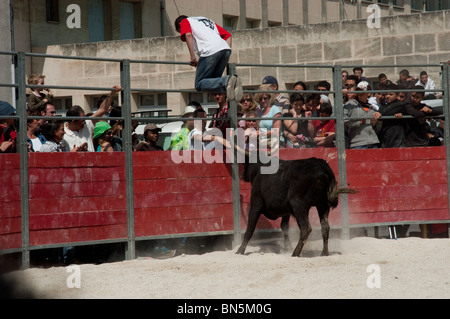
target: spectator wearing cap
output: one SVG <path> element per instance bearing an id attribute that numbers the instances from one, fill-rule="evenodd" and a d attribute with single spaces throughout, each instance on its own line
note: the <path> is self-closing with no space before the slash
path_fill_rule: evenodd
<path id="1" fill-rule="evenodd" d="M 275 99 L 273 105 L 277 106 L 283 114 L 289 112 L 290 106 L 289 96 L 283 93 L 276 93 L 275 95 Z M 264 78 L 262 82 L 262 85 L 269 85 L 269 86 L 272 90 L 277 91 L 279 90 L 279 85 L 277 79 L 273 76 L 268 75 Z"/>
<path id="2" fill-rule="evenodd" d="M 135 148 L 135 151 L 163 151 L 163 148 L 157 144 L 159 138 L 159 134 L 161 131 L 161 129 L 157 127 L 155 123 L 150 123 L 145 126 L 144 131 L 144 136 L 145 140 L 140 142 Z"/>
<path id="3" fill-rule="evenodd" d="M 94 145 L 96 149 L 96 152 L 114 152 L 114 150 L 111 143 L 112 143 L 112 129 L 110 125 L 106 122 L 104 121 L 100 121 L 95 124 L 93 139 Z"/>
<path id="4" fill-rule="evenodd" d="M 369 118 L 374 116 L 375 111 L 368 102 L 368 93 L 350 94 L 353 90 L 358 91 L 366 91 L 371 89 L 367 81 L 363 81 L 358 84 L 358 87 L 351 87 L 350 89 L 348 102 L 344 106 L 344 118 L 346 118 L 344 125 L 346 136 L 346 144 L 352 149 L 357 149 L 378 148 L 379 144 L 379 139 L 373 126 L 374 122 L 369 119 L 360 119 L 365 117 Z"/>
<path id="5" fill-rule="evenodd" d="M 189 150 L 189 140 L 188 135 L 190 131 L 194 128 L 194 120 L 186 120 L 183 124 L 179 132 L 172 135 L 171 142 L 171 150 L 175 151 L 184 150 Z M 182 118 L 193 118 L 194 113 L 197 109 L 190 105 L 186 107 L 185 111 L 182 115 Z"/>
<path id="6" fill-rule="evenodd" d="M 16 146 L 17 132 L 14 119 L 0 119 L 0 153 L 16 153 Z M 12 116 L 16 114 L 16 109 L 9 103 L 4 101 L 0 101 L 0 116 Z"/>

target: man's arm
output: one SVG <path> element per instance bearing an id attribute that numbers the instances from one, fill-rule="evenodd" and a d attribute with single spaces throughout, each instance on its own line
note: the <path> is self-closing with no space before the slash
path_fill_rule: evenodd
<path id="1" fill-rule="evenodd" d="M 190 65 L 196 67 L 198 63 L 194 48 L 194 39 L 192 33 L 187 33 L 183 36 L 185 36 L 186 43 L 189 51 L 190 57 Z"/>
<path id="2" fill-rule="evenodd" d="M 102 117 L 107 114 L 111 106 L 115 96 L 117 93 L 122 91 L 122 88 L 119 86 L 114 86 L 107 98 L 103 101 L 99 108 L 92 116 L 93 117 Z M 92 120 L 93 124 L 95 125 L 95 123 L 99 121 L 97 120 Z"/>

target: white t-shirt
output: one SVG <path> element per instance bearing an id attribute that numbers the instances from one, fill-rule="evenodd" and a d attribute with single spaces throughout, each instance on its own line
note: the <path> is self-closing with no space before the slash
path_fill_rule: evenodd
<path id="1" fill-rule="evenodd" d="M 40 139 L 38 138 L 34 138 L 36 139 L 31 139 L 32 145 L 32 147 L 35 152 L 39 152 L 43 144 L 42 143 Z"/>
<path id="2" fill-rule="evenodd" d="M 204 17 L 189 17 L 181 22 L 180 26 L 181 32 L 181 38 L 184 39 L 185 33 L 192 33 L 194 40 L 194 44 L 195 52 L 201 57 L 205 57 L 210 56 L 218 52 L 226 49 L 230 50 L 230 47 L 225 39 L 231 36 L 228 32 L 209 19 Z"/>
<path id="3" fill-rule="evenodd" d="M 214 150 L 215 148 L 215 142 L 213 141 L 207 142 L 203 142 L 200 140 L 194 140 L 193 137 L 197 135 L 203 136 L 202 132 L 195 128 L 190 131 L 188 135 L 189 143 L 189 150 Z"/>
<path id="4" fill-rule="evenodd" d="M 65 132 L 63 139 L 61 143 L 62 147 L 64 151 L 68 151 L 73 150 L 74 146 L 78 147 L 82 145 L 82 144 L 86 142 L 88 146 L 88 152 L 94 152 L 93 137 L 94 125 L 91 120 L 87 120 L 83 128 L 79 131 L 71 131 L 66 125 L 64 126 Z"/>

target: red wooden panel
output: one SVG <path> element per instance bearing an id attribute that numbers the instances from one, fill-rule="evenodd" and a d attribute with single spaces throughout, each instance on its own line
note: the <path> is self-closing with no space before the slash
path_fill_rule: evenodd
<path id="1" fill-rule="evenodd" d="M 179 165 L 172 164 L 170 165 L 140 166 L 135 166 L 133 169 L 133 176 L 135 180 L 167 179 L 168 178 L 180 178 L 203 177 L 227 177 L 231 176 L 229 164 L 177 164 Z"/>
<path id="2" fill-rule="evenodd" d="M 21 215 L 21 202 L 19 201 L 13 201 L 9 202 L 5 202 L 1 204 L 0 217 L 0 218 L 15 217 L 20 217 Z"/>
<path id="3" fill-rule="evenodd" d="M 348 195 L 349 201 L 358 200 L 370 199 L 374 199 L 405 198 L 415 197 L 419 198 L 424 197 L 447 197 L 447 184 L 438 184 L 428 185 L 418 184 L 420 185 L 400 186 L 382 186 L 360 187 L 356 188 L 360 193 Z"/>
<path id="4" fill-rule="evenodd" d="M 21 220 L 20 215 L 19 217 L 5 218 L 0 218 L 0 236 L 2 236 L 6 234 L 15 233 L 20 233 L 21 231 Z"/>
<path id="5" fill-rule="evenodd" d="M 348 164 L 356 162 L 368 162 L 381 161 L 381 162 L 392 161 L 424 160 L 432 159 L 437 160 L 446 158 L 446 147 L 418 147 L 414 148 L 403 148 L 397 149 L 393 148 L 360 150 L 346 150 L 346 159 Z"/>
<path id="6" fill-rule="evenodd" d="M 214 151 L 182 151 L 178 152 L 174 151 L 166 151 L 164 152 L 137 152 L 133 153 L 133 165 L 136 166 L 170 165 L 193 164 L 204 165 L 209 165 L 212 163 L 218 164 L 227 163 L 231 163 L 231 159 L 230 155 L 223 155 L 223 153 Z"/>
<path id="7" fill-rule="evenodd" d="M 98 211 L 84 212 L 68 213 L 46 214 L 39 214 L 30 216 L 30 230 L 44 230 L 66 228 L 100 226 L 122 224 L 126 224 L 127 220 L 127 214 L 126 210 L 121 210 L 117 211 Z"/>
<path id="8" fill-rule="evenodd" d="M 126 223 L 121 225 L 115 225 L 99 226 L 76 228 L 69 228 L 49 230 L 30 231 L 30 246 L 76 242 L 80 242 L 100 240 L 113 239 L 127 238 L 127 227 Z"/>
<path id="9" fill-rule="evenodd" d="M 4 186 L 0 186 L 0 201 L 2 204 L 13 201 L 20 201 L 21 199 L 21 189 L 20 185 L 12 185 L 6 186 L 3 184 Z M 1 217 L 1 212 L 0 215 Z"/>
<path id="10" fill-rule="evenodd" d="M 108 153 L 108 152 L 101 153 L 97 152 L 86 152 L 72 153 L 68 152 L 50 153 L 29 153 L 29 168 L 53 168 L 57 167 L 62 168 L 76 168 L 99 167 L 107 168 L 110 167 L 125 167 L 125 153 L 121 152 Z"/>
<path id="11" fill-rule="evenodd" d="M 218 191 L 229 190 L 232 188 L 231 183 L 231 178 L 227 177 L 212 177 L 208 178 L 185 178 L 173 179 L 141 180 L 136 180 L 134 183 L 134 193 L 137 194 L 160 193 L 175 193 L 192 192 L 194 189 L 196 192 L 207 191 Z"/>
<path id="12" fill-rule="evenodd" d="M 385 173 L 362 175 L 348 175 L 347 180 L 349 187 L 357 188 L 361 187 L 386 186 L 402 186 L 417 185 L 421 184 L 424 185 L 443 184 L 447 182 L 447 176 L 440 171 L 430 172 L 408 172 L 395 173 Z"/>
<path id="13" fill-rule="evenodd" d="M 365 224 L 378 223 L 401 222 L 424 221 L 449 220 L 449 214 L 447 209 L 439 209 L 437 210 L 416 210 L 398 211 L 394 213 L 390 212 L 374 212 L 354 213 L 349 215 L 349 220 L 351 225 Z"/>
<path id="14" fill-rule="evenodd" d="M 3 168 L 16 169 L 20 169 L 20 154 L 15 153 L 13 154 L 5 153 L 1 153 L 0 156 L 0 167 Z"/>
<path id="15" fill-rule="evenodd" d="M 125 168 L 116 168 L 118 167 L 110 168 L 86 167 L 82 167 L 78 168 L 54 168 L 50 169 L 36 168 L 29 168 L 29 183 L 52 183 L 61 182 L 68 183 L 91 182 L 91 181 L 102 182 L 118 181 L 125 180 Z"/>
<path id="16" fill-rule="evenodd" d="M 19 233 L 10 233 L 8 234 L 2 234 L 0 237 L 0 252 L 1 250 L 14 249 L 21 248 L 22 246 L 22 241 L 21 234 Z"/>
<path id="17" fill-rule="evenodd" d="M 366 199 L 362 201 L 351 199 L 349 201 L 349 213 L 374 212 L 389 212 L 394 214 L 398 211 L 410 210 L 411 211 L 420 211 L 432 209 L 446 209 L 448 205 L 448 201 L 446 197 L 425 197 L 421 198 L 403 198 L 381 199 Z"/>
<path id="18" fill-rule="evenodd" d="M 391 173 L 399 173 L 403 172 L 406 173 L 418 171 L 421 172 L 442 172 L 444 175 L 446 171 L 446 160 L 436 160 L 427 159 L 423 160 L 394 161 L 387 162 L 371 161 L 363 162 L 359 162 L 349 163 L 347 166 L 347 172 L 348 176 L 361 174 L 364 175 L 372 174 Z"/>
<path id="19" fill-rule="evenodd" d="M 228 231 L 233 229 L 233 209 L 232 204 L 221 204 L 217 205 L 186 206 L 168 207 L 159 207 L 148 209 L 135 209 L 135 232 L 138 237 L 163 234 L 178 233 Z"/>
<path id="20" fill-rule="evenodd" d="M 126 200 L 124 195 L 119 198 L 116 196 L 90 197 L 68 198 L 55 198 L 33 199 L 29 200 L 29 210 L 30 216 L 42 214 L 52 214 L 84 212 L 95 211 L 101 211 L 126 210 Z"/>
<path id="21" fill-rule="evenodd" d="M 6 188 L 11 185 L 20 185 L 20 169 L 12 168 L 8 168 L 5 166 L 0 166 L 0 189 L 2 189 Z M 2 157 L 1 155 L 0 158 Z"/>
<path id="22" fill-rule="evenodd" d="M 231 189 L 227 191 L 215 192 L 203 192 L 181 193 L 163 194 L 159 193 L 139 194 L 135 194 L 134 200 L 135 208 L 148 207 L 163 207 L 185 205 L 205 205 L 209 204 L 232 203 L 232 194 Z"/>
<path id="23" fill-rule="evenodd" d="M 95 181 L 83 182 L 37 183 L 29 184 L 29 196 L 31 199 L 48 198 L 54 198 L 56 193 L 61 198 L 87 197 L 106 196 L 117 196 L 115 197 L 125 196 L 126 192 L 126 181 L 114 180 L 110 181 L 99 182 Z"/>

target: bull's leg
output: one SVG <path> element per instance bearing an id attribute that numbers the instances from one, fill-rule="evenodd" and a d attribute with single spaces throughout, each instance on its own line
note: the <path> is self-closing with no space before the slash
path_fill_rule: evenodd
<path id="1" fill-rule="evenodd" d="M 299 228 L 300 228 L 300 236 L 299 241 L 292 255 L 294 257 L 299 257 L 304 245 L 306 242 L 308 237 L 312 230 L 312 228 L 309 221 L 308 216 L 309 209 L 300 214 L 295 214 Z"/>
<path id="2" fill-rule="evenodd" d="M 285 250 L 290 250 L 292 247 L 289 237 L 288 230 L 289 232 L 289 223 L 290 215 L 282 217 L 281 226 L 284 238 L 284 246 Z"/>
<path id="3" fill-rule="evenodd" d="M 249 216 L 248 223 L 246 231 L 244 235 L 243 241 L 240 247 L 237 251 L 236 254 L 244 254 L 248 243 L 252 236 L 256 227 L 260 214 L 259 209 L 260 211 L 260 207 L 256 205 L 252 204 L 249 212 Z"/>
<path id="4" fill-rule="evenodd" d="M 323 250 L 321 255 L 323 256 L 327 256 L 329 255 L 328 246 L 328 241 L 330 228 L 328 220 L 328 216 L 330 208 L 328 207 L 317 207 L 319 215 L 319 217 L 321 225 L 321 229 L 323 241 Z"/>

